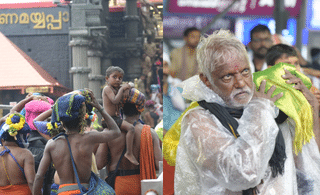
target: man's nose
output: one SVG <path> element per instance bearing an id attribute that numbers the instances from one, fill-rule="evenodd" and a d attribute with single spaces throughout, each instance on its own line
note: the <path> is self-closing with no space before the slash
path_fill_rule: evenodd
<path id="1" fill-rule="evenodd" d="M 234 84 L 236 88 L 242 88 L 246 85 L 243 77 L 242 74 L 236 74 L 235 77 L 235 83 Z"/>

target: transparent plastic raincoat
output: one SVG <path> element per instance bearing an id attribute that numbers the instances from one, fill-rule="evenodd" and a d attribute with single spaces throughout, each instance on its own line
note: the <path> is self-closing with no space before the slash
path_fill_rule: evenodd
<path id="1" fill-rule="evenodd" d="M 196 194 L 207 195 L 211 194 L 220 195 L 231 195 L 242 194 L 242 191 L 257 186 L 259 194 L 268 195 L 277 195 L 320 194 L 320 157 L 318 148 L 314 138 L 308 144 L 304 145 L 301 153 L 296 156 L 293 151 L 292 146 L 292 142 L 294 135 L 294 120 L 288 119 L 278 127 L 274 119 L 278 114 L 278 110 L 271 101 L 261 98 L 253 98 L 245 108 L 241 118 L 237 119 L 239 124 L 238 131 L 240 137 L 236 138 L 225 128 L 213 114 L 199 106 L 188 111 L 182 120 L 181 125 L 181 134 L 176 156 L 175 177 L 175 194 L 181 195 Z M 225 105 L 222 99 L 215 93 L 204 85 L 197 75 L 182 83 L 183 92 L 183 96 L 194 101 L 206 100 L 208 102 L 215 102 L 221 105 Z M 285 167 L 284 174 L 273 178 L 271 174 L 271 170 L 268 164 L 275 147 L 275 140 L 280 127 L 285 140 L 287 158 L 285 162 Z"/>

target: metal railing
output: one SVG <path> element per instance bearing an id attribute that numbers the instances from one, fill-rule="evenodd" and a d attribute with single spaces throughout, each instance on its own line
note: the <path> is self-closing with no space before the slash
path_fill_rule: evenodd
<path id="1" fill-rule="evenodd" d="M 6 105 L 0 104 L 0 109 L 9 110 L 13 108 L 14 107 L 10 105 Z"/>

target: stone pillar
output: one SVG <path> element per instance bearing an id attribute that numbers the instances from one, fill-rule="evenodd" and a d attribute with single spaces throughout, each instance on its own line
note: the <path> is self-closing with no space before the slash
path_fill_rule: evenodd
<path id="1" fill-rule="evenodd" d="M 75 37 L 70 41 L 69 46 L 72 47 L 72 55 L 73 65 L 71 69 L 70 68 L 70 73 L 73 74 L 73 89 L 75 90 L 80 89 L 87 88 L 90 86 L 88 85 L 89 79 L 88 74 L 89 74 L 91 70 L 87 65 L 87 52 L 90 41 L 82 37 Z"/>
<path id="2" fill-rule="evenodd" d="M 97 98 L 101 97 L 101 93 L 97 92 L 101 84 L 101 79 L 99 75 L 101 74 L 101 64 L 100 60 L 102 53 L 94 47 L 92 47 L 92 42 L 100 42 L 100 49 L 102 44 L 106 45 L 107 43 L 106 36 L 107 28 L 105 25 L 105 21 L 103 11 L 102 3 L 106 3 L 107 0 L 73 0 L 71 7 L 71 28 L 70 26 L 69 34 L 72 39 L 70 42 L 70 46 L 72 47 L 72 53 L 73 57 L 72 68 L 70 69 L 70 73 L 73 74 L 73 86 L 74 90 L 78 89 L 87 88 L 91 88 L 95 94 Z M 89 82 L 89 74 L 92 68 L 93 72 L 90 75 L 90 85 Z"/>
<path id="3" fill-rule="evenodd" d="M 127 50 L 126 54 L 128 55 L 127 68 L 126 74 L 128 79 L 133 82 L 135 78 L 139 78 L 142 72 L 141 73 L 140 57 L 139 59 L 140 53 L 140 52 L 139 48 L 136 48 L 132 49 L 127 49 Z"/>
<path id="4" fill-rule="evenodd" d="M 128 60 L 127 61 L 127 75 L 129 80 L 133 82 L 135 78 L 139 77 L 141 73 L 140 56 L 140 50 L 142 45 L 140 43 L 142 38 L 138 38 L 138 27 L 140 18 L 138 14 L 137 4 L 137 0 L 127 0 L 126 3 L 126 16 L 124 16 L 124 20 L 126 25 L 126 37 L 127 41 L 132 43 L 134 44 L 129 44 L 132 46 L 127 48 L 126 49 L 126 53 L 125 53 Z"/>
<path id="5" fill-rule="evenodd" d="M 91 89 L 95 96 L 97 100 L 98 100 L 102 99 L 102 95 L 101 97 L 102 91 L 101 87 L 102 85 L 102 81 L 104 80 L 104 76 L 102 75 L 101 74 L 101 58 L 103 55 L 101 51 L 97 48 L 93 48 L 95 47 L 91 48 L 87 51 L 88 61 L 88 66 L 91 70 L 91 72 L 89 75 L 89 89 Z"/>
<path id="6" fill-rule="evenodd" d="M 124 16 L 124 20 L 126 25 L 126 38 L 135 40 L 138 36 L 138 26 L 140 18 L 138 14 L 137 5 L 137 0 L 126 0 L 126 16 Z"/>

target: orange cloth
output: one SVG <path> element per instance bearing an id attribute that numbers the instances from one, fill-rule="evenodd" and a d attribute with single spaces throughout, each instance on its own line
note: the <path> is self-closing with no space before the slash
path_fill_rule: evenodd
<path id="1" fill-rule="evenodd" d="M 18 185 L 12 185 L 4 186 L 0 186 L 0 194 L 3 195 L 32 195 L 31 191 L 28 185 L 29 184 L 22 184 Z"/>
<path id="2" fill-rule="evenodd" d="M 155 161 L 154 158 L 153 144 L 151 132 L 150 127 L 151 126 L 145 125 L 144 126 L 141 133 L 140 150 L 140 172 L 141 180 L 148 179 L 156 179 Z"/>
<path id="3" fill-rule="evenodd" d="M 173 166 L 169 165 L 165 159 L 164 157 L 163 160 L 163 176 L 165 179 L 163 181 L 163 195 L 173 195 L 174 193 L 174 176 L 175 166 Z"/>
<path id="4" fill-rule="evenodd" d="M 140 176 L 138 173 L 137 175 L 119 176 L 116 177 L 115 182 L 115 193 L 118 195 L 140 195 L 141 193 L 141 187 Z"/>
<path id="5" fill-rule="evenodd" d="M 82 192 L 78 189 L 79 190 L 75 190 L 63 192 L 62 192 L 57 195 L 80 195 L 81 193 Z M 72 184 L 61 184 L 59 187 L 60 190 L 62 187 L 73 185 L 77 185 L 78 187 L 78 184 L 74 183 L 70 183 Z"/>

